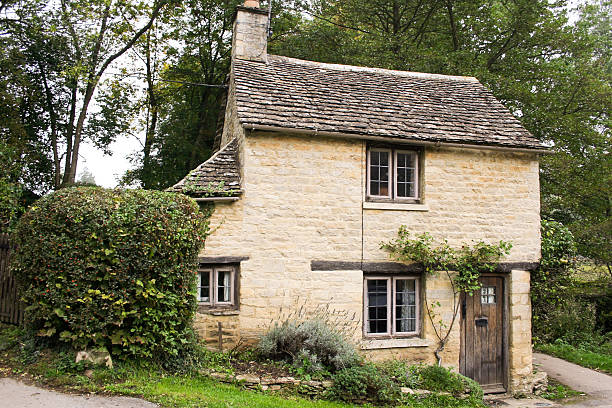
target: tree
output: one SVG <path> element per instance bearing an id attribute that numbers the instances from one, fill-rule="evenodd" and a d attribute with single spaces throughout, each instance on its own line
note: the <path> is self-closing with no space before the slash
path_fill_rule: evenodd
<path id="1" fill-rule="evenodd" d="M 172 0 L 156 0 L 151 4 L 145 1 L 104 1 L 58 0 L 47 3 L 39 0 L 30 0 L 7 6 L 16 18 L 1 20 L 3 32 L 11 39 L 4 44 L 19 58 L 18 65 L 29 81 L 21 85 L 37 93 L 37 105 L 32 109 L 43 116 L 43 123 L 38 130 L 39 136 L 45 136 L 52 154 L 54 170 L 53 188 L 74 183 L 78 161 L 80 144 L 84 137 L 90 137 L 97 145 L 106 146 L 122 130 L 123 122 L 108 119 L 109 115 L 104 116 L 104 105 L 98 122 L 90 121 L 90 108 L 101 80 L 107 69 L 127 52 L 150 28 L 164 7 L 170 4 Z M 116 98 L 102 98 L 102 102 L 115 102 Z M 99 135 L 100 125 L 107 131 Z"/>
<path id="2" fill-rule="evenodd" d="M 143 105 L 145 133 L 141 151 L 132 158 L 136 168 L 128 172 L 123 179 L 124 184 L 138 183 L 145 188 L 162 189 L 175 183 L 210 156 L 216 135 L 223 120 L 226 91 L 226 79 L 229 73 L 230 64 L 233 15 L 237 6 L 242 4 L 243 0 L 191 0 L 185 2 L 156 23 L 157 27 L 148 33 L 147 39 L 134 49 L 143 65 L 145 96 Z M 273 31 L 283 33 L 295 26 L 297 12 L 285 7 L 289 2 L 279 1 L 272 4 L 276 16 L 273 21 Z"/>
<path id="3" fill-rule="evenodd" d="M 82 171 L 78 183 L 82 185 L 82 184 L 91 185 L 96 185 L 95 177 L 94 176 L 86 166 Z"/>

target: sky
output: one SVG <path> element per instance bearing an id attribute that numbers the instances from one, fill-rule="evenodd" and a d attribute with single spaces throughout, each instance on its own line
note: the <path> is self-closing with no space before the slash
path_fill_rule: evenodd
<path id="1" fill-rule="evenodd" d="M 101 186 L 111 188 L 116 187 L 121 176 L 129 169 L 133 167 L 127 157 L 141 150 L 141 144 L 135 137 L 129 136 L 123 137 L 119 136 L 115 142 L 110 145 L 110 150 L 113 155 L 105 155 L 101 150 L 97 149 L 90 143 L 83 141 L 80 151 L 80 161 L 77 170 L 77 181 L 85 170 L 89 170 L 93 175 L 97 184 Z M 585 2 L 580 0 L 569 0 L 569 7 L 572 8 L 579 4 Z M 578 16 L 574 13 L 570 13 L 570 23 L 572 23 Z"/>
<path id="2" fill-rule="evenodd" d="M 77 181 L 86 169 L 94 176 L 96 184 L 105 187 L 112 188 L 118 186 L 118 179 L 129 169 L 133 167 L 127 158 L 132 154 L 141 150 L 141 146 L 137 139 L 133 137 L 123 137 L 119 136 L 116 141 L 110 145 L 110 150 L 114 153 L 110 156 L 104 155 L 102 151 L 93 146 L 93 144 L 85 142 L 81 145 L 79 163 L 77 169 Z"/>

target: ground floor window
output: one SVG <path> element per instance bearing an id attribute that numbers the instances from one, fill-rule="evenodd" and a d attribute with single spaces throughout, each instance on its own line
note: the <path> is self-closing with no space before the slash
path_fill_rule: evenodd
<path id="1" fill-rule="evenodd" d="M 412 335 L 417 334 L 419 330 L 419 282 L 417 277 L 377 277 L 373 276 L 364 278 L 364 332 L 366 336 L 374 336 Z"/>
<path id="2" fill-rule="evenodd" d="M 197 295 L 199 303 L 214 306 L 235 306 L 236 298 L 235 292 L 237 275 L 235 266 L 231 265 L 208 265 L 200 267 L 198 276 Z"/>

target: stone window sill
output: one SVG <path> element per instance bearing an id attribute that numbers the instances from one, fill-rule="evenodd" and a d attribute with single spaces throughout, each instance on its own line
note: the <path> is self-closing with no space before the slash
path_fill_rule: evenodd
<path id="1" fill-rule="evenodd" d="M 385 202 L 371 202 L 367 201 L 363 203 L 363 209 L 370 210 L 383 210 L 406 211 L 427 211 L 429 210 L 428 206 L 424 204 L 412 203 Z"/>
<path id="2" fill-rule="evenodd" d="M 208 305 L 199 305 L 197 313 L 202 314 L 207 314 L 215 316 L 224 316 L 239 315 L 239 310 L 234 307 L 230 308 L 222 308 L 212 307 L 212 308 Z"/>
<path id="3" fill-rule="evenodd" d="M 422 347 L 427 347 L 432 344 L 431 340 L 420 338 L 415 337 L 411 338 L 379 339 L 366 339 L 362 340 L 361 347 L 362 350 L 384 349 L 395 348 Z"/>

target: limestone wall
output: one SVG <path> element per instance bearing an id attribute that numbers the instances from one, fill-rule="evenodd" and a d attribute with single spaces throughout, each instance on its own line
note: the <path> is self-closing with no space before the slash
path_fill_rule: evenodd
<path id="1" fill-rule="evenodd" d="M 282 319 L 302 305 L 312 308 L 322 304 L 345 312 L 358 320 L 354 334 L 356 340 L 362 339 L 361 322 L 363 311 L 363 273 L 359 270 L 311 271 L 311 260 L 348 261 L 389 261 L 388 255 L 379 248 L 380 243 L 394 238 L 400 225 L 405 224 L 415 233 L 428 231 L 438 238 L 448 238 L 452 246 L 478 239 L 496 243 L 503 239 L 514 244 L 509 261 L 533 262 L 539 260 L 539 203 L 538 164 L 535 155 L 469 149 L 429 148 L 425 150 L 423 203 L 406 209 L 391 205 L 384 209 L 364 209 L 366 142 L 357 140 L 247 133 L 241 144 L 244 195 L 238 202 L 217 204 L 211 223 L 216 229 L 207 241 L 203 256 L 248 256 L 240 265 L 240 312 L 230 319 L 236 322 L 233 337 L 255 338 L 275 319 Z M 512 373 L 519 374 L 531 367 L 526 355 L 529 344 L 528 310 L 528 273 L 516 271 L 512 274 L 510 293 L 512 314 L 521 314 L 521 320 L 511 320 L 511 346 L 517 349 L 510 354 Z M 374 360 L 394 356 L 432 363 L 435 340 L 430 324 L 423 317 L 424 327 L 420 338 L 402 341 L 386 340 L 364 343 L 364 353 Z M 429 299 L 441 300 L 443 313 L 448 320 L 451 312 L 452 294 L 445 279 L 421 281 Z M 444 363 L 458 368 L 459 342 L 459 327 L 457 323 L 444 356 Z M 209 338 L 217 316 L 199 315 L 200 330 Z"/>

